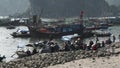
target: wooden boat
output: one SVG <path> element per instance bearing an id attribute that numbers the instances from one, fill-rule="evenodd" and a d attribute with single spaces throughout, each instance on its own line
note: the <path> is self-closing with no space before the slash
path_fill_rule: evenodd
<path id="1" fill-rule="evenodd" d="M 53 28 L 54 27 L 48 27 L 38 28 L 40 29 L 33 27 L 28 27 L 30 31 L 30 33 L 32 36 L 41 37 L 48 37 L 46 38 L 54 37 L 52 38 L 60 37 L 65 35 L 69 35 L 77 33 L 77 34 L 82 35 L 83 34 L 84 26 L 81 24 L 73 24 L 71 25 L 63 25 L 57 26 Z"/>
<path id="2" fill-rule="evenodd" d="M 96 35 L 98 37 L 103 37 L 110 36 L 112 34 L 110 32 L 102 30 L 96 30 L 95 32 L 94 30 L 94 35 Z"/>
<path id="3" fill-rule="evenodd" d="M 69 35 L 77 34 L 81 36 L 81 37 L 88 36 L 89 32 L 87 35 L 87 32 L 83 32 L 85 31 L 85 27 L 83 25 L 83 13 L 85 12 L 81 11 L 80 17 L 80 21 L 76 23 L 66 24 L 62 24 L 62 25 L 56 22 L 56 25 L 53 26 L 53 25 L 49 27 L 49 26 L 42 25 L 44 24 L 42 23 L 40 18 L 38 17 L 36 16 L 38 15 L 34 15 L 33 18 L 32 26 L 31 24 L 27 26 L 30 32 L 31 36 L 38 37 L 54 38 L 61 38 L 62 36 Z"/>
<path id="4" fill-rule="evenodd" d="M 16 53 L 20 59 L 21 58 L 28 56 L 26 52 L 22 51 L 16 51 Z"/>
<path id="5" fill-rule="evenodd" d="M 101 26 L 109 26 L 107 27 L 112 26 L 112 24 L 106 23 L 100 23 Z"/>
<path id="6" fill-rule="evenodd" d="M 17 31 L 12 33 L 11 35 L 14 37 L 30 37 L 30 33 L 29 30 L 19 30 Z"/>
<path id="7" fill-rule="evenodd" d="M 108 27 L 112 26 L 112 24 L 106 23 L 98 23 L 100 24 L 95 24 L 91 26 L 87 27 L 86 26 L 86 30 L 97 30 L 104 29 L 108 29 Z"/>
<path id="8" fill-rule="evenodd" d="M 96 26 L 86 27 L 86 30 L 97 30 L 104 29 L 108 29 L 108 26 L 105 26 L 100 25 Z"/>
<path id="9" fill-rule="evenodd" d="M 30 50 L 29 52 L 29 50 L 25 52 L 26 51 L 16 51 L 16 53 L 14 53 L 18 55 L 18 58 L 21 58 L 33 55 L 39 52 L 36 51 L 36 49 L 34 49 L 32 54 Z"/>
<path id="10" fill-rule="evenodd" d="M 15 26 L 11 25 L 6 27 L 8 29 L 15 29 Z"/>

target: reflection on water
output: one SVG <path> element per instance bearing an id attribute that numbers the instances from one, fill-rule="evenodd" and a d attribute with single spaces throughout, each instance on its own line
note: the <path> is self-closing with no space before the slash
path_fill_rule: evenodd
<path id="1" fill-rule="evenodd" d="M 0 27 L 0 54 L 3 55 L 4 55 L 8 58 L 6 60 L 8 61 L 17 57 L 18 56 L 14 56 L 14 58 L 11 57 L 11 55 L 13 55 L 17 49 L 17 46 L 20 45 L 25 45 L 26 44 L 35 42 L 40 40 L 42 39 L 28 38 L 13 38 L 10 34 L 18 29 L 18 28 L 23 29 L 27 29 L 27 27 L 21 26 L 22 27 L 18 27 L 15 29 L 10 29 L 12 30 L 7 29 L 4 27 Z M 118 26 L 114 26 L 109 28 L 110 32 L 114 34 L 116 37 L 117 39 L 118 37 L 118 36 L 120 33 L 120 27 Z M 88 40 L 93 40 L 94 42 L 95 38 L 93 37 L 87 39 L 85 39 L 84 42 L 87 43 L 90 41 Z M 105 37 L 103 38 L 99 38 L 100 42 L 103 40 L 109 39 L 107 38 L 109 37 Z M 55 41 L 59 41 L 57 40 L 59 39 L 55 40 Z"/>

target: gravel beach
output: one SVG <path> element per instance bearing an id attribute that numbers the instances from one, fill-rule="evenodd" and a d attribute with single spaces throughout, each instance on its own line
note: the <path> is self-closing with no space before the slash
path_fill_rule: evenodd
<path id="1" fill-rule="evenodd" d="M 0 63 L 0 68 L 41 68 L 45 67 L 46 68 L 46 67 L 51 68 L 105 68 L 107 67 L 112 68 L 116 68 L 118 67 L 119 68 L 119 66 L 120 60 L 119 62 L 120 56 L 120 42 L 115 42 L 117 43 L 114 43 L 110 46 L 112 47 L 104 51 L 102 50 L 96 51 L 98 52 L 88 51 L 79 50 L 75 51 L 62 52 L 50 53 L 46 53 L 40 54 L 40 53 L 27 57 L 16 59 L 12 61 L 5 63 L 6 62 Z M 116 67 L 114 66 L 118 66 Z"/>

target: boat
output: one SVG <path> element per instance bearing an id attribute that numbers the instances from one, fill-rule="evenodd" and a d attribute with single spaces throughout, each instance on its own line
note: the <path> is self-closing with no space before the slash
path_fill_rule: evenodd
<path id="1" fill-rule="evenodd" d="M 108 26 L 109 27 L 113 25 L 109 23 L 108 23 L 100 23 L 101 26 Z"/>
<path id="2" fill-rule="evenodd" d="M 96 30 L 107 29 L 111 26 L 113 25 L 105 22 L 103 23 L 95 23 L 90 26 L 86 26 L 86 30 Z"/>
<path id="3" fill-rule="evenodd" d="M 41 37 L 54 38 L 59 38 L 57 37 L 61 38 L 62 36 L 75 34 L 76 33 L 80 35 L 82 35 L 84 31 L 85 27 L 84 28 L 83 24 L 80 23 L 66 24 L 57 25 L 47 26 L 45 28 L 44 24 L 43 26 L 41 22 L 39 22 L 39 25 L 36 20 L 37 18 L 35 15 L 33 18 L 33 22 L 35 25 L 28 26 L 28 28 L 30 32 L 31 36 L 37 37 Z"/>
<path id="4" fill-rule="evenodd" d="M 29 27 L 30 33 L 32 36 L 43 37 L 60 37 L 66 35 L 68 35 L 76 33 L 81 34 L 79 35 L 83 34 L 83 31 L 84 27 L 82 25 L 78 24 L 74 24 L 72 25 L 58 26 L 54 28 L 52 27 L 39 28 L 39 29 L 31 27 Z"/>
<path id="5" fill-rule="evenodd" d="M 18 58 L 22 58 L 28 56 L 26 52 L 22 51 L 16 51 L 16 53 L 18 56 Z"/>
<path id="6" fill-rule="evenodd" d="M 12 33 L 11 35 L 14 37 L 30 37 L 31 36 L 29 30 L 17 30 L 17 31 Z"/>
<path id="7" fill-rule="evenodd" d="M 38 53 L 37 50 L 38 49 L 34 49 L 32 53 L 30 50 L 25 51 L 23 50 L 19 50 L 14 53 L 17 54 L 19 59 L 20 58 L 21 58 L 33 55 L 37 53 Z M 14 55 L 15 54 L 11 55 L 14 56 Z"/>
<path id="8" fill-rule="evenodd" d="M 104 29 L 108 29 L 109 26 L 103 25 L 99 25 L 101 24 L 97 25 L 93 25 L 85 28 L 87 29 L 85 30 L 97 30 Z"/>
<path id="9" fill-rule="evenodd" d="M 0 58 L 0 62 L 2 62 L 6 57 L 5 56 L 1 56 Z"/>
<path id="10" fill-rule="evenodd" d="M 11 25 L 6 27 L 8 29 L 15 29 L 15 26 Z"/>
<path id="11" fill-rule="evenodd" d="M 106 30 L 96 30 L 92 32 L 95 34 L 94 35 L 98 37 L 102 37 L 111 36 L 111 33 Z"/>
<path id="12" fill-rule="evenodd" d="M 61 40 L 66 41 L 70 41 L 72 39 L 79 37 L 79 35 L 77 34 L 72 34 L 74 35 L 70 35 L 62 36 Z"/>

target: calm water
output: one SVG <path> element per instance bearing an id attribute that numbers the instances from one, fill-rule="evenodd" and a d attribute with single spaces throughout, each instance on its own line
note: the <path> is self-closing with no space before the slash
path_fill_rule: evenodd
<path id="1" fill-rule="evenodd" d="M 15 29 L 7 29 L 4 27 L 0 27 L 0 53 L 1 55 L 5 55 L 7 57 L 6 60 L 7 61 L 9 61 L 17 57 L 17 55 L 16 55 L 13 57 L 10 56 L 13 55 L 17 49 L 18 44 L 19 45 L 23 45 L 37 41 L 35 40 L 37 39 L 29 38 L 13 38 L 10 34 L 18 29 L 18 28 L 23 29 L 27 29 L 27 27 L 21 26 L 22 27 L 18 27 Z M 118 38 L 119 33 L 120 35 L 120 26 L 113 26 L 109 28 L 109 31 L 116 36 L 117 40 Z M 94 42 L 94 37 L 90 38 L 89 38 L 84 41 L 87 43 L 90 41 L 88 40 L 93 40 Z M 99 38 L 100 41 L 108 39 L 109 38 L 105 37 L 103 38 Z"/>
<path id="2" fill-rule="evenodd" d="M 12 59 L 14 59 L 10 56 L 14 54 L 16 50 L 18 45 L 23 45 L 29 43 L 30 38 L 13 38 L 10 34 L 15 31 L 19 28 L 25 28 L 26 30 L 26 27 L 18 27 L 15 29 L 7 29 L 4 27 L 0 27 L 0 54 L 3 55 L 4 55 L 8 58 L 6 60 L 8 61 Z M 14 58 L 16 57 L 15 55 Z"/>

